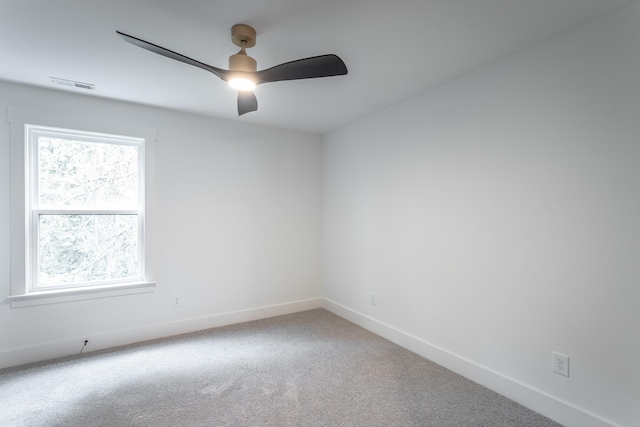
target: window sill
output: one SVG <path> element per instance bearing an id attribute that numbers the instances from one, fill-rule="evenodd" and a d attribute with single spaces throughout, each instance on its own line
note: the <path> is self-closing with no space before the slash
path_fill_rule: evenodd
<path id="1" fill-rule="evenodd" d="M 136 282 L 134 283 L 118 284 L 68 289 L 36 292 L 25 294 L 9 296 L 4 302 L 10 304 L 12 308 L 18 308 L 43 305 L 62 303 L 85 300 L 114 297 L 118 296 L 138 294 L 154 292 L 156 283 L 154 282 Z"/>

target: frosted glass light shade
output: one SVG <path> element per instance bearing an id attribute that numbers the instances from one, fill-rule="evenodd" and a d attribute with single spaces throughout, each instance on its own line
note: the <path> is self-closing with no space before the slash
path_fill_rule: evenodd
<path id="1" fill-rule="evenodd" d="M 252 80 L 245 78 L 241 77 L 237 77 L 229 80 L 229 86 L 237 90 L 246 91 L 250 91 L 256 88 L 256 84 Z"/>

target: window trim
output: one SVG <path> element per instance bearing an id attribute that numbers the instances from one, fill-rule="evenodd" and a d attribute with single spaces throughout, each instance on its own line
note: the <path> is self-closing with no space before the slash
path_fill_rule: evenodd
<path id="1" fill-rule="evenodd" d="M 7 299 L 12 308 L 49 304 L 125 295 L 153 292 L 155 287 L 153 267 L 154 247 L 154 217 L 148 213 L 153 211 L 154 199 L 155 145 L 157 129 L 116 119 L 109 121 L 62 113 L 14 107 L 9 107 L 7 116 L 11 131 L 11 155 L 10 164 L 11 182 L 10 186 L 11 194 L 11 294 Z M 124 283 L 111 283 L 103 285 L 93 285 L 47 290 L 30 291 L 27 279 L 28 246 L 26 242 L 29 226 L 29 204 L 27 188 L 29 153 L 29 140 L 25 125 L 63 129 L 112 135 L 125 135 L 144 140 L 144 177 L 140 177 L 144 190 L 142 213 L 145 226 L 142 235 L 145 248 L 141 260 L 144 280 Z"/>

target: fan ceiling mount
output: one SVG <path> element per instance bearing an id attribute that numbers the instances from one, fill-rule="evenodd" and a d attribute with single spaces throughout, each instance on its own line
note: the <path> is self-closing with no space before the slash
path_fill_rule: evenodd
<path id="1" fill-rule="evenodd" d="M 233 88 L 238 90 L 238 114 L 240 115 L 257 110 L 257 100 L 252 90 L 259 84 L 281 81 L 305 79 L 346 75 L 348 71 L 343 61 L 336 55 L 332 54 L 310 57 L 285 63 L 266 69 L 257 71 L 257 62 L 246 53 L 246 49 L 256 46 L 256 31 L 250 26 L 243 24 L 237 24 L 231 28 L 231 39 L 234 44 L 241 48 L 239 52 L 229 57 L 229 69 L 222 69 L 209 65 L 133 36 L 116 31 L 125 41 L 158 54 L 208 71 L 225 81 Z"/>
<path id="2" fill-rule="evenodd" d="M 232 41 L 236 46 L 250 48 L 256 46 L 256 31 L 251 27 L 247 25 L 243 24 L 237 24 L 232 27 L 231 31 L 232 37 Z"/>

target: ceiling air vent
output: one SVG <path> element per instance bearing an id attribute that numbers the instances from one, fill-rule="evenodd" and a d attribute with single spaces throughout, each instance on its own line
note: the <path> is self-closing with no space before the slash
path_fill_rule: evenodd
<path id="1" fill-rule="evenodd" d="M 95 86 L 94 84 L 78 82 L 74 81 L 50 77 L 52 83 L 63 86 L 72 87 L 81 89 L 94 91 L 95 90 Z"/>

